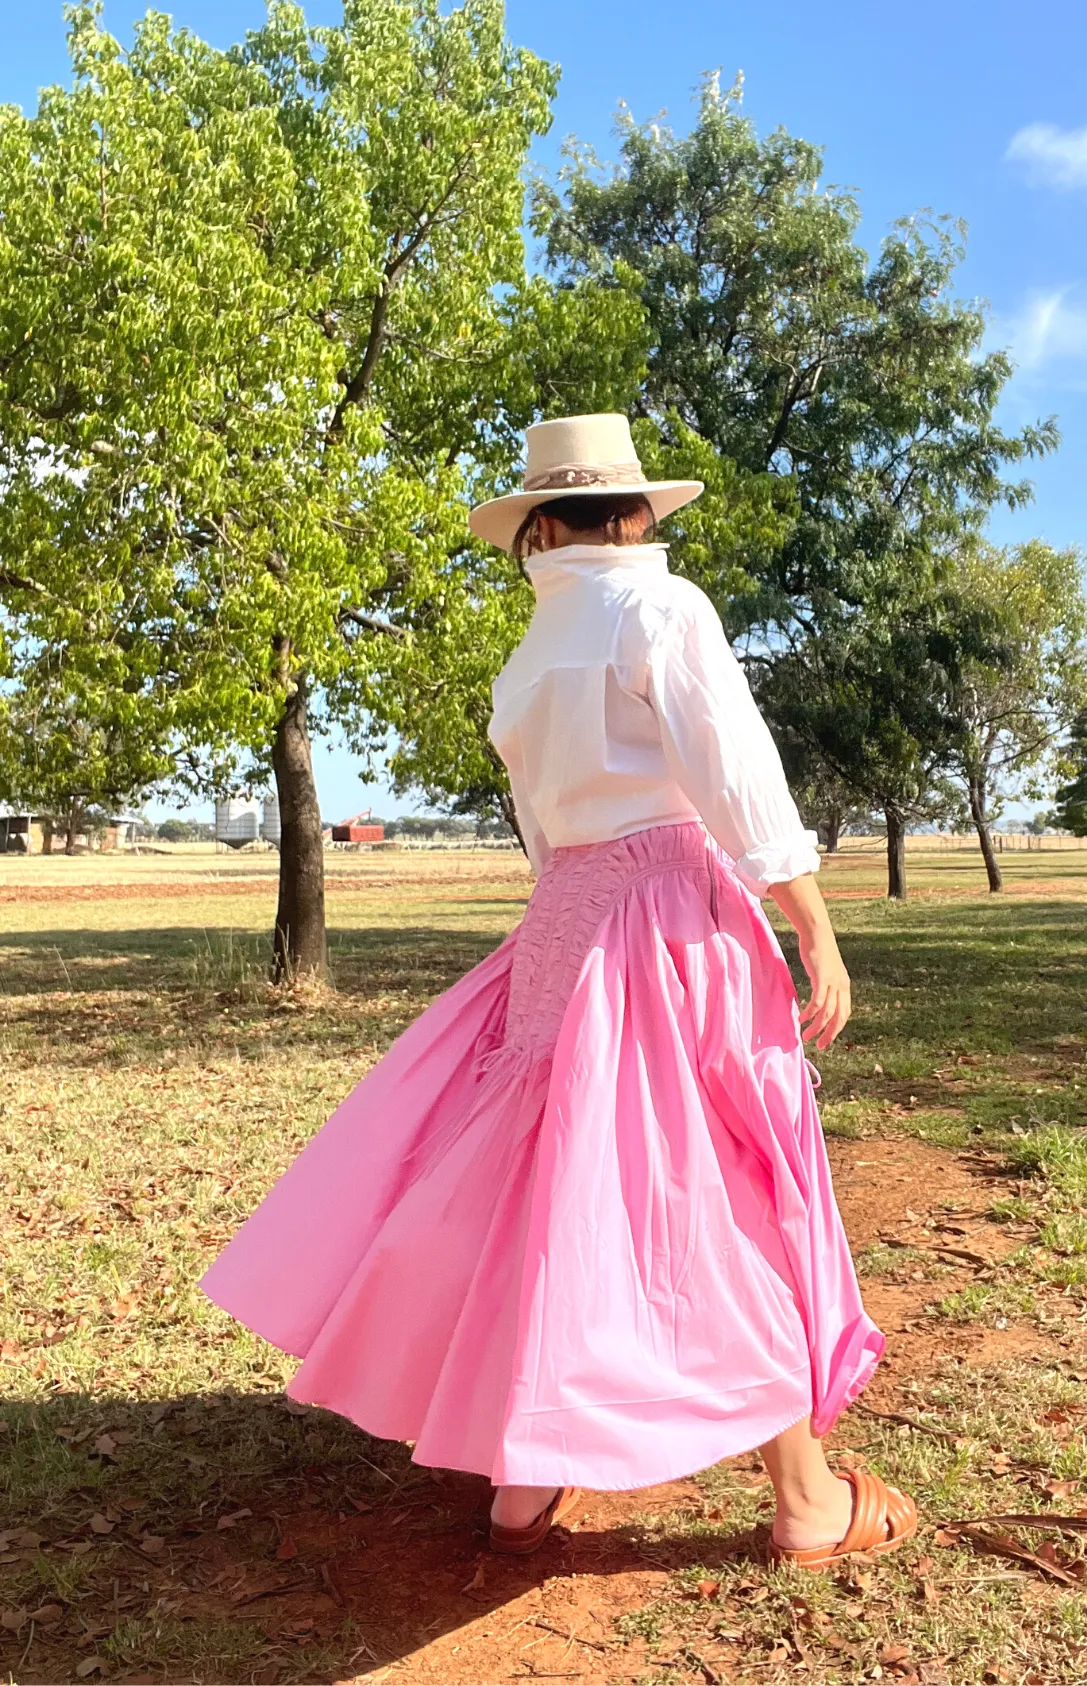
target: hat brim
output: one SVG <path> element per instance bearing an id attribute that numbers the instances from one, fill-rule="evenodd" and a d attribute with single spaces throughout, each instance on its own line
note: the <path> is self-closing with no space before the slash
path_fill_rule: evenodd
<path id="1" fill-rule="evenodd" d="M 572 497 L 594 497 L 637 494 L 644 496 L 651 506 L 656 520 L 661 520 L 697 497 L 703 490 L 703 482 L 677 480 L 605 487 L 600 485 L 518 493 L 491 500 L 474 508 L 469 514 L 469 528 L 476 536 L 505 550 L 510 548 L 520 526 L 530 511 L 549 502 Z"/>

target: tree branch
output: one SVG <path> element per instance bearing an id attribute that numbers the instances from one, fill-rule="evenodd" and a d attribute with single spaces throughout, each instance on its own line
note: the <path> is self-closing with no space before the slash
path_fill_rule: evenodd
<path id="1" fill-rule="evenodd" d="M 359 626 L 367 630 L 378 632 L 400 641 L 406 640 L 408 635 L 406 630 L 382 618 L 352 607 L 345 607 L 340 610 L 338 618 L 341 628 L 345 622 Z"/>

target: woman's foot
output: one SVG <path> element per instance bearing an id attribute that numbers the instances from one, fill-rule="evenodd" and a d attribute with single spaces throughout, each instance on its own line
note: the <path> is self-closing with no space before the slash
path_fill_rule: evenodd
<path id="1" fill-rule="evenodd" d="M 558 1489 L 554 1487 L 500 1486 L 496 1491 L 490 1514 L 491 1520 L 500 1527 L 518 1529 L 527 1527 L 537 1519 L 555 1497 Z"/>
<path id="2" fill-rule="evenodd" d="M 780 1495 L 771 1537 L 776 1545 L 789 1550 L 800 1550 L 836 1545 L 846 1537 L 852 1519 L 854 1506 L 854 1489 L 848 1482 L 832 1476 L 814 1495 L 790 1494 L 788 1498 Z"/>
<path id="3" fill-rule="evenodd" d="M 528 1555 L 540 1547 L 553 1526 L 569 1513 L 581 1498 L 581 1490 L 574 1485 L 559 1488 L 511 1487 L 500 1489 L 496 1496 L 490 1529 L 489 1541 L 492 1551 L 510 1555 Z M 527 1522 L 506 1523 L 497 1518 L 510 1515 L 529 1518 Z"/>

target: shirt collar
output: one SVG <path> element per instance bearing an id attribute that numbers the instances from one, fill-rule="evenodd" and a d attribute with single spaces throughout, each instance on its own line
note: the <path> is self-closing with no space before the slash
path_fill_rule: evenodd
<path id="1" fill-rule="evenodd" d="M 667 544 L 656 543 L 628 545 L 573 544 L 528 557 L 523 565 L 537 593 L 560 583 L 562 578 L 596 569 L 603 571 L 617 568 L 630 569 L 639 568 L 655 573 L 667 572 Z"/>

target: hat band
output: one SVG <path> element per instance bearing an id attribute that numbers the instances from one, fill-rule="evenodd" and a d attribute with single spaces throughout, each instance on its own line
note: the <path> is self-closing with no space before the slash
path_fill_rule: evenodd
<path id="1" fill-rule="evenodd" d="M 526 475 L 524 486 L 525 492 L 582 488 L 588 487 L 635 486 L 647 484 L 640 462 L 636 461 L 602 465 L 569 464 L 559 465 L 535 475 Z"/>

